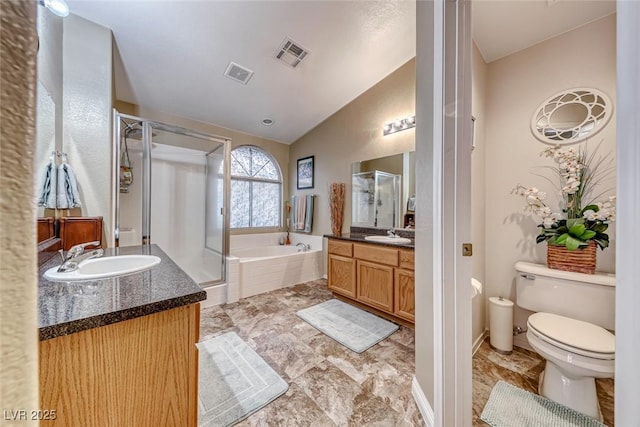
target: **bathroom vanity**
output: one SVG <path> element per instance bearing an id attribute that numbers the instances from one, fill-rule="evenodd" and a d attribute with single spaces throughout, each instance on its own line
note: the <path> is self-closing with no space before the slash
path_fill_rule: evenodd
<path id="1" fill-rule="evenodd" d="M 328 287 L 336 297 L 403 325 L 413 327 L 415 319 L 414 272 L 414 255 L 413 242 L 400 245 L 368 242 L 364 235 L 352 233 L 347 235 L 328 236 Z"/>
<path id="2" fill-rule="evenodd" d="M 59 263 L 56 257 L 40 266 L 39 297 L 40 352 L 40 410 L 49 414 L 49 419 L 40 421 L 44 425 L 77 426 L 107 425 L 120 426 L 158 425 L 197 426 L 198 353 L 195 345 L 199 338 L 199 301 L 206 299 L 206 293 L 197 285 L 156 245 L 108 249 L 105 255 L 147 254 L 161 257 L 161 263 L 153 269 L 127 276 L 83 282 L 50 282 L 42 277 L 43 272 Z"/>

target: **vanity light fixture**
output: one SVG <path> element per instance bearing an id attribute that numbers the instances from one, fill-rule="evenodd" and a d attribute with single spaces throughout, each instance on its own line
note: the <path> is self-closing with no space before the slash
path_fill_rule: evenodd
<path id="1" fill-rule="evenodd" d="M 69 7 L 65 1 L 66 0 L 39 0 L 39 4 L 44 6 L 48 9 L 54 14 L 61 17 L 65 17 L 69 15 Z"/>
<path id="2" fill-rule="evenodd" d="M 390 123 L 386 124 L 383 128 L 383 134 L 384 136 L 404 130 L 416 127 L 415 116 L 408 116 L 408 117 L 396 120 Z"/>

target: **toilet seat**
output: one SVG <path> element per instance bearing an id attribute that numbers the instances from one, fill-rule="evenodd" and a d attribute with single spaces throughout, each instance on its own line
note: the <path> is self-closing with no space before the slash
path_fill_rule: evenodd
<path id="1" fill-rule="evenodd" d="M 531 315 L 527 322 L 528 327 L 533 334 L 552 345 L 570 352 L 594 359 L 611 360 L 615 359 L 615 336 L 603 328 L 589 323 L 549 313 L 540 312 Z"/>

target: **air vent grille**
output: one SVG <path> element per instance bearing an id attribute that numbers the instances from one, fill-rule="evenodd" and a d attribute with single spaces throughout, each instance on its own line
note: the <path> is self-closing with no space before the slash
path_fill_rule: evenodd
<path id="1" fill-rule="evenodd" d="M 246 85 L 252 76 L 254 72 L 240 65 L 233 62 L 230 62 L 224 74 L 227 77 L 233 80 Z"/>
<path id="2" fill-rule="evenodd" d="M 304 58 L 308 56 L 309 51 L 298 43 L 287 37 L 284 40 L 274 54 L 274 58 L 289 66 L 289 67 L 296 68 L 301 62 Z"/>

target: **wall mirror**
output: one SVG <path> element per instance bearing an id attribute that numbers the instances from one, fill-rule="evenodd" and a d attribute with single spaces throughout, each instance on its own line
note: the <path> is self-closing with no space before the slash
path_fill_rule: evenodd
<path id="1" fill-rule="evenodd" d="M 535 137 L 545 143 L 556 145 L 573 144 L 584 140 L 596 134 L 607 124 L 612 114 L 612 104 L 607 95 L 597 89 L 587 88 L 574 88 L 557 93 L 546 100 L 539 106 L 531 120 L 531 129 Z"/>
<path id="2" fill-rule="evenodd" d="M 62 19 L 50 13 L 43 7 L 39 7 L 37 27 L 39 42 L 37 57 L 36 123 L 34 171 L 36 175 L 36 198 L 39 198 L 42 185 L 43 173 L 44 168 L 51 162 L 56 160 L 55 152 L 59 148 L 60 140 L 59 136 L 62 127 L 61 118 L 62 88 L 62 34 L 63 30 Z M 53 219 L 56 209 L 49 209 L 40 205 L 37 210 L 38 219 L 37 224 L 39 243 L 49 239 L 54 236 Z"/>
<path id="3" fill-rule="evenodd" d="M 415 152 L 406 152 L 399 154 L 366 160 L 353 163 L 351 168 L 352 178 L 352 214 L 351 225 L 359 227 L 392 228 L 412 228 L 414 224 L 415 206 Z"/>

